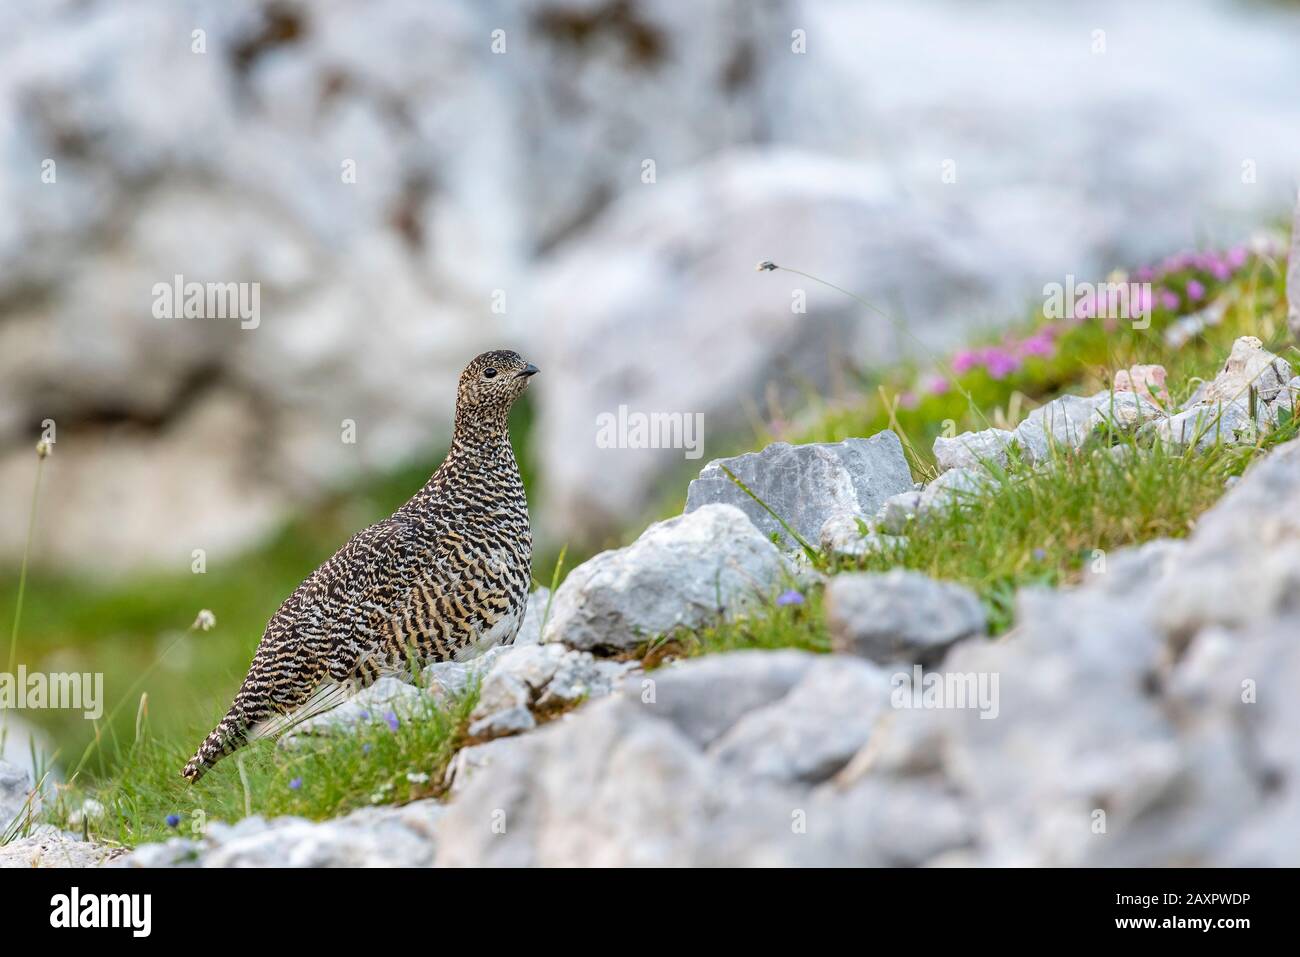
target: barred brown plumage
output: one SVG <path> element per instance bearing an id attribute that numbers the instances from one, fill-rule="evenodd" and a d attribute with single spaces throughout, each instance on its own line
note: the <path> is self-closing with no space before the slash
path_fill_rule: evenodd
<path id="1" fill-rule="evenodd" d="M 493 351 L 474 358 L 460 376 L 450 452 L 425 486 L 390 517 L 359 532 L 314 572 L 283 603 L 267 625 L 245 679 L 226 714 L 181 772 L 194 783 L 216 762 L 253 739 L 279 732 L 332 706 L 383 675 L 409 670 L 413 654 L 418 664 L 466 656 L 482 646 L 513 641 L 523 616 L 531 575 L 531 535 L 524 487 L 509 439 L 507 420 L 511 406 L 537 369 L 513 351 Z"/>

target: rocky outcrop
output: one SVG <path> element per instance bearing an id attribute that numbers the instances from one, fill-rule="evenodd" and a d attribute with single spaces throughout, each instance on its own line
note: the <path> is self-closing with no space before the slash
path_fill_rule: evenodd
<path id="1" fill-rule="evenodd" d="M 951 437 L 940 436 L 935 439 L 933 449 L 938 469 L 942 472 L 953 468 L 984 469 L 992 471 L 1005 467 L 1008 462 L 1009 450 L 1016 438 L 1013 432 L 995 427 L 980 431 Z"/>
<path id="2" fill-rule="evenodd" d="M 472 776 L 439 824 L 439 865 L 779 865 L 851 860 L 861 863 L 919 863 L 941 850 L 967 843 L 968 829 L 951 797 L 932 787 L 905 787 L 890 795 L 870 785 L 841 788 L 833 779 L 871 739 L 879 713 L 888 706 L 888 678 L 874 666 L 861 660 L 793 652 L 741 652 L 688 662 L 656 673 L 636 696 L 619 695 L 579 712 L 572 720 L 519 740 L 510 752 Z"/>
<path id="3" fill-rule="evenodd" d="M 534 0 L 493 7 L 466 0 L 352 0 L 324 5 L 238 0 L 196 13 L 163 0 L 69 6 L 18 0 L 0 18 L 0 335 L 0 496 L 9 501 L 31 485 L 29 451 L 44 418 L 57 422 L 60 453 L 46 492 L 61 508 L 46 513 L 37 557 L 66 566 L 98 565 L 89 555 L 114 554 L 116 569 L 142 564 L 187 568 L 191 548 L 227 555 L 258 541 L 295 507 L 361 474 L 431 455 L 448 436 L 456 377 L 468 357 L 486 348 L 535 346 L 540 332 L 528 302 L 532 271 L 556 244 L 586 226 L 617 194 L 643 190 L 641 163 L 652 157 L 664 178 L 726 147 L 768 138 L 774 95 L 796 63 L 770 31 L 786 31 L 783 0 L 754 4 L 723 0 L 704 18 L 672 5 Z M 255 318 L 158 318 L 154 288 L 185 282 L 258 284 Z M 0 554 L 11 556 L 21 544 L 25 522 L 0 520 Z"/>
<path id="4" fill-rule="evenodd" d="M 680 629 L 694 629 L 760 604 L 778 585 L 789 568 L 778 550 L 737 507 L 717 503 L 651 526 L 635 542 L 625 548 L 603 552 L 574 569 L 556 591 L 542 641 L 559 642 L 576 649 L 626 651 Z"/>
<path id="5" fill-rule="evenodd" d="M 267 819 L 260 816 L 247 817 L 233 825 L 217 822 L 210 823 L 201 839 L 175 837 L 161 844 L 146 845 L 117 861 L 115 866 L 138 867 L 429 867 L 434 861 L 437 844 L 434 826 L 444 812 L 443 806 L 435 800 L 420 800 L 406 805 L 362 808 L 333 820 L 316 822 L 294 817 Z"/>
<path id="6" fill-rule="evenodd" d="M 957 641 L 986 633 L 986 616 L 977 596 L 968 589 L 953 583 L 936 581 L 917 572 L 895 569 L 885 573 L 840 574 L 832 578 L 825 592 L 825 612 L 834 652 L 859 656 L 881 664 L 918 663 L 933 664 Z"/>
<path id="7" fill-rule="evenodd" d="M 937 508 L 944 508 L 988 486 L 990 477 L 1000 475 L 1017 455 L 1028 466 L 1045 466 L 1056 456 L 1077 450 L 1099 434 L 1138 434 L 1143 441 L 1153 439 L 1177 447 L 1193 446 L 1200 452 L 1217 445 L 1248 442 L 1277 425 L 1285 411 L 1292 412 L 1300 392 L 1290 384 L 1295 372 L 1288 361 L 1263 349 L 1260 340 L 1249 335 L 1236 340 L 1221 372 L 1211 381 L 1201 385 L 1178 412 L 1170 413 L 1161 405 L 1169 400 L 1162 366 L 1137 366 L 1116 372 L 1114 388 L 1089 396 L 1063 395 L 1033 410 L 1013 431 L 996 428 L 936 438 L 933 450 L 940 475 L 914 500 L 907 492 L 888 499 L 876 515 L 876 526 L 889 531 L 902 531 L 911 518 Z"/>
<path id="8" fill-rule="evenodd" d="M 773 512 L 805 541 L 816 544 L 827 521 L 840 514 L 872 516 L 886 498 L 912 488 L 912 476 L 897 435 L 887 429 L 867 439 L 853 438 L 837 443 L 791 444 L 779 442 L 770 444 L 761 451 L 710 462 L 689 485 L 685 511 L 689 513 L 707 504 L 725 503 L 739 508 L 766 537 L 778 539 L 788 548 L 797 547 Z M 728 469 L 754 496 L 750 495 L 725 473 Z"/>
<path id="9" fill-rule="evenodd" d="M 477 704 L 470 716 L 469 735 L 477 739 L 489 739 L 530 730 L 536 726 L 539 720 L 589 699 L 609 695 L 638 665 L 634 662 L 616 662 L 596 659 L 590 652 L 567 648 L 558 644 L 544 644 L 505 650 L 484 677 Z"/>
<path id="10" fill-rule="evenodd" d="M 965 639 L 952 646 L 938 671 L 917 666 L 892 672 L 852 657 L 753 652 L 715 656 L 648 673 L 639 685 L 524 738 L 468 780 L 439 824 L 439 864 L 859 864 L 942 863 L 1058 865 L 1286 864 L 1300 837 L 1300 766 L 1290 742 L 1296 717 L 1291 685 L 1300 674 L 1294 574 L 1300 560 L 1300 442 L 1292 442 L 1254 466 L 1201 521 L 1186 543 L 1154 543 L 1133 554 L 1147 568 L 1144 578 L 1123 574 L 1125 555 L 1074 591 L 1026 590 L 1019 598 L 1016 629 L 1004 640 Z M 503 834 L 491 831 L 491 811 L 508 822 Z"/>
<path id="11" fill-rule="evenodd" d="M 134 865 L 1275 865 L 1289 863 L 1300 837 L 1294 682 L 1300 680 L 1296 568 L 1300 568 L 1300 439 L 1280 447 L 1251 467 L 1184 541 L 1157 541 L 1109 556 L 1078 588 L 1026 589 L 1018 595 L 1014 629 L 997 642 L 983 637 L 984 615 L 974 595 L 912 572 L 831 576 L 824 611 L 835 654 L 750 650 L 689 659 L 647 671 L 567 647 L 548 622 L 543 644 L 528 644 L 494 653 L 474 719 L 484 739 L 463 749 L 448 768 L 446 807 L 422 800 L 405 808 L 369 808 L 332 821 L 261 818 L 140 849 L 125 862 Z M 661 567 L 695 567 L 701 561 L 691 522 L 728 533 L 719 542 L 747 541 L 750 536 L 778 554 L 737 509 L 710 505 L 651 530 L 658 545 L 611 560 L 619 573 L 637 581 L 636 554 Z M 624 605 L 615 622 L 639 611 L 640 589 L 609 587 Z M 70 852 L 68 835 L 55 836 L 53 848 Z"/>
<path id="12" fill-rule="evenodd" d="M 1114 432 L 1134 432 L 1148 422 L 1165 418 L 1165 412 L 1151 400 L 1136 392 L 1122 391 L 1104 391 L 1088 397 L 1066 395 L 1052 400 L 1031 412 L 1014 430 L 1014 440 L 1024 451 L 1026 461 L 1033 464 L 1049 463 L 1055 455 L 1080 448 L 1097 430 L 1108 429 Z"/>
<path id="13" fill-rule="evenodd" d="M 1289 386 L 1295 372 L 1288 361 L 1264 349 L 1260 340 L 1252 335 L 1237 338 L 1221 372 L 1212 380 L 1202 385 L 1175 415 L 1153 422 L 1148 429 L 1157 439 L 1178 447 L 1194 446 L 1201 451 L 1218 443 L 1235 444 L 1254 441 L 1258 435 L 1276 425 L 1285 411 L 1289 415 L 1294 411 L 1298 392 Z"/>

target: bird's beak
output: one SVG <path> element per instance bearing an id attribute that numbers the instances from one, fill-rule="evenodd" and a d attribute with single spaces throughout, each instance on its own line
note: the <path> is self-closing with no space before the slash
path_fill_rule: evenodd
<path id="1" fill-rule="evenodd" d="M 533 363 L 528 363 L 524 369 L 517 373 L 516 378 L 527 378 L 537 374 L 540 370 Z"/>

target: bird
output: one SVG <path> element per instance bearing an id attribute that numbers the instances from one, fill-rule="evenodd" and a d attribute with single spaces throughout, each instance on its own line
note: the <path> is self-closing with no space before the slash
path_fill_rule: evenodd
<path id="1" fill-rule="evenodd" d="M 389 517 L 360 531 L 302 582 L 270 617 L 247 673 L 228 710 L 180 773 L 193 784 L 217 762 L 255 739 L 278 735 L 304 720 L 332 708 L 382 676 L 409 673 L 413 665 L 467 658 L 492 645 L 512 643 L 522 621 L 531 580 L 532 541 L 525 490 L 508 431 L 508 412 L 539 369 L 514 351 L 502 350 L 480 354 L 467 364 L 458 381 L 453 432 L 445 459 L 419 491 Z"/>

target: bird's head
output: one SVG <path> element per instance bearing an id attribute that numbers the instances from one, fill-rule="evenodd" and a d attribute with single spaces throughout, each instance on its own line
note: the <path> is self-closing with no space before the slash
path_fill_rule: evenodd
<path id="1" fill-rule="evenodd" d="M 458 388 L 456 414 L 458 419 L 463 417 L 484 422 L 502 422 L 515 400 L 526 388 L 530 380 L 539 370 L 514 351 L 501 350 L 483 353 L 472 360 L 461 374 Z"/>

